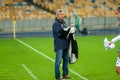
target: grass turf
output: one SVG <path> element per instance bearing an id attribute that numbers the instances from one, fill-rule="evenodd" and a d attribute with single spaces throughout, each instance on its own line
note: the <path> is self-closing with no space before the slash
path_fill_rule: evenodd
<path id="1" fill-rule="evenodd" d="M 54 63 L 46 58 L 27 47 L 17 41 L 13 39 L 0 39 L 0 80 L 34 80 L 22 66 L 22 64 L 26 65 L 27 68 L 40 80 L 54 80 Z M 103 40 L 105 36 L 80 36 L 76 37 L 79 49 L 79 58 L 77 62 L 75 64 L 69 65 L 69 68 L 73 70 L 90 80 L 119 80 L 120 78 L 120 76 L 117 75 L 115 71 L 115 67 L 117 55 L 118 48 L 119 46 L 119 42 L 116 42 L 116 46 L 114 49 L 106 51 L 104 48 L 103 44 Z M 19 38 L 19 39 L 28 44 L 37 50 L 52 58 L 53 59 L 55 58 L 55 54 L 53 48 L 53 38 Z M 73 78 L 70 80 L 82 80 L 82 79 L 70 72 L 69 75 Z M 106 35 L 110 41 L 113 37 L 117 36 L 115 35 Z"/>

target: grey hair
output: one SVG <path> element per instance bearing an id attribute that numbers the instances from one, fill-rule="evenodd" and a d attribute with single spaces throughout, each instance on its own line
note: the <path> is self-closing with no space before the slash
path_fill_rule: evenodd
<path id="1" fill-rule="evenodd" d="M 61 9 L 57 9 L 56 13 L 56 17 L 60 11 L 62 13 L 64 14 L 64 11 Z"/>

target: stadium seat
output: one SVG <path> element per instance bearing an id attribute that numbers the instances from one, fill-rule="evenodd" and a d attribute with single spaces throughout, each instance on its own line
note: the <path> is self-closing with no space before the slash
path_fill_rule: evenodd
<path id="1" fill-rule="evenodd" d="M 70 17 L 70 13 L 73 13 L 71 12 L 76 11 L 79 16 L 82 17 L 88 17 L 105 16 L 115 16 L 116 14 L 115 15 L 115 11 L 117 7 L 118 5 L 119 7 L 120 0 L 116 0 L 116 2 L 113 2 L 113 0 L 105 0 L 106 5 L 103 5 L 103 1 L 101 0 L 96 0 L 93 4 L 93 2 L 90 1 L 92 0 L 76 0 L 74 1 L 76 2 L 72 3 L 71 4 L 69 0 L 56 0 L 53 2 L 52 2 L 48 0 L 44 0 L 44 2 L 40 1 L 41 0 L 36 0 L 36 2 L 35 5 L 33 5 L 27 5 L 27 2 L 24 2 L 24 0 L 6 0 L 5 3 L 8 6 L 4 6 L 0 7 L 0 11 L 1 13 L 0 15 L 3 15 L 3 18 L 6 19 L 10 19 L 10 15 L 17 15 L 16 16 L 17 19 L 27 19 L 31 18 L 29 19 L 36 18 L 54 18 L 55 16 L 55 14 L 54 14 L 58 8 L 60 8 L 64 10 L 65 12 L 66 17 L 68 18 Z M 36 4 L 38 7 L 39 5 L 41 9 L 35 8 L 35 6 Z M 40 17 L 35 17 L 38 16 Z M 14 11 L 14 14 L 13 13 Z M 43 15 L 44 14 L 46 15 Z M 27 17 L 29 18 L 26 18 Z"/>

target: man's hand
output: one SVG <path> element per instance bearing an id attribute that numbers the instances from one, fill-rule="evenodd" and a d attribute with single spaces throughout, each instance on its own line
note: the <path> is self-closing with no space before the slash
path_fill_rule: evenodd
<path id="1" fill-rule="evenodd" d="M 75 27 L 71 27 L 70 29 L 70 33 L 75 33 L 76 30 Z"/>

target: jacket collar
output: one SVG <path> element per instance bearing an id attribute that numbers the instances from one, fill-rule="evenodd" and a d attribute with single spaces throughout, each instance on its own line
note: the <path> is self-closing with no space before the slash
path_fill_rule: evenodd
<path id="1" fill-rule="evenodd" d="M 65 22 L 63 20 L 61 21 L 56 18 L 54 19 L 60 23 L 61 23 Z"/>

